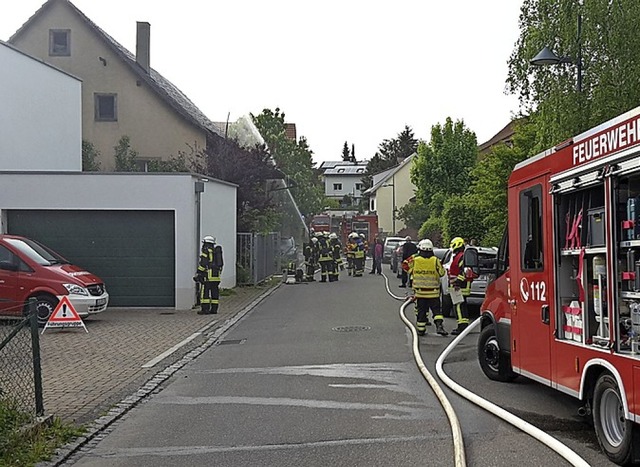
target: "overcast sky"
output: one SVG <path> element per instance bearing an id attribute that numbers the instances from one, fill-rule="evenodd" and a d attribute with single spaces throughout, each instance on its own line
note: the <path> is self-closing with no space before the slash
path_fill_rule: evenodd
<path id="1" fill-rule="evenodd" d="M 508 60 L 518 36 L 518 17 L 522 0 L 366 0 L 325 0 L 318 2 L 294 0 L 73 0 L 74 4 L 107 33 L 135 54 L 136 20 L 151 23 L 151 66 L 179 87 L 212 121 L 234 120 L 246 114 L 279 107 L 286 114 L 286 121 L 297 124 L 298 136 L 306 136 L 316 162 L 340 159 L 344 141 L 355 145 L 357 160 L 370 158 L 384 139 L 394 138 L 408 124 L 418 138 L 429 140 L 431 126 L 450 117 L 463 120 L 482 144 L 506 125 L 517 108 L 517 99 L 504 94 Z M 0 0 L 0 39 L 7 40 L 45 1 L 41 0 Z"/>

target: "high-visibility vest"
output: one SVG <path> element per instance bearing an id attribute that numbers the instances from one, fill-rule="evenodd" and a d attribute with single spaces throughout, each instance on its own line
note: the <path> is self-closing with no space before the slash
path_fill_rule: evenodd
<path id="1" fill-rule="evenodd" d="M 415 292 L 416 297 L 421 298 L 436 298 L 440 296 L 440 278 L 444 276 L 446 272 L 440 261 L 435 255 L 427 258 L 421 256 L 418 254 L 412 256 L 409 262 L 410 266 L 409 272 L 412 276 L 412 286 Z"/>

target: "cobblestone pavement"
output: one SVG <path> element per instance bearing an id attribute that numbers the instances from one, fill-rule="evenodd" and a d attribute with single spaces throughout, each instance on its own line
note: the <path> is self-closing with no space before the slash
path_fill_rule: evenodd
<path id="1" fill-rule="evenodd" d="M 203 328 L 209 333 L 219 328 L 280 283 L 276 282 L 262 286 L 238 287 L 230 291 L 231 295 L 221 297 L 219 312 L 214 315 L 198 315 L 195 310 L 151 309 L 109 309 L 86 320 L 87 333 L 82 328 L 70 329 L 46 329 L 40 337 L 45 411 L 66 421 L 85 424 L 99 417 L 124 398 L 135 392 L 155 375 L 178 360 L 189 351 L 207 341 Z M 159 356 L 188 339 L 188 342 L 160 361 L 156 362 Z"/>

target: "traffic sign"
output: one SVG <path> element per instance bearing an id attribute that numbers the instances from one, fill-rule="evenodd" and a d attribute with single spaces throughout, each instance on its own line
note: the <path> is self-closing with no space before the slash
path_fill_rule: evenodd
<path id="1" fill-rule="evenodd" d="M 88 332 L 84 323 L 66 295 L 60 301 L 46 323 L 42 333 L 48 328 L 62 328 L 71 327 L 75 328 L 80 327 L 84 328 L 85 332 Z"/>

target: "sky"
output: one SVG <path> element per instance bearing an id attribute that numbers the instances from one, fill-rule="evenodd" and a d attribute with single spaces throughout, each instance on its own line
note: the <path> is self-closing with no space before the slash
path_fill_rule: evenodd
<path id="1" fill-rule="evenodd" d="M 341 159 L 343 144 L 354 145 L 357 160 L 371 159 L 384 139 L 393 139 L 408 125 L 418 139 L 429 141 L 431 127 L 450 118 L 461 121 L 476 134 L 479 145 L 489 139 L 505 126 L 518 109 L 517 99 L 504 93 L 508 59 L 519 35 L 518 18 L 522 0 L 325 0 L 318 2 L 299 0 L 71 0 L 77 8 L 120 43 L 135 54 L 136 20 L 151 23 L 151 66 L 175 84 L 213 121 L 234 121 L 244 115 L 261 113 L 264 108 L 284 111 L 286 122 L 295 123 L 298 136 L 305 136 L 317 162 Z M 7 41 L 46 0 L 0 0 L 0 40 Z"/>

